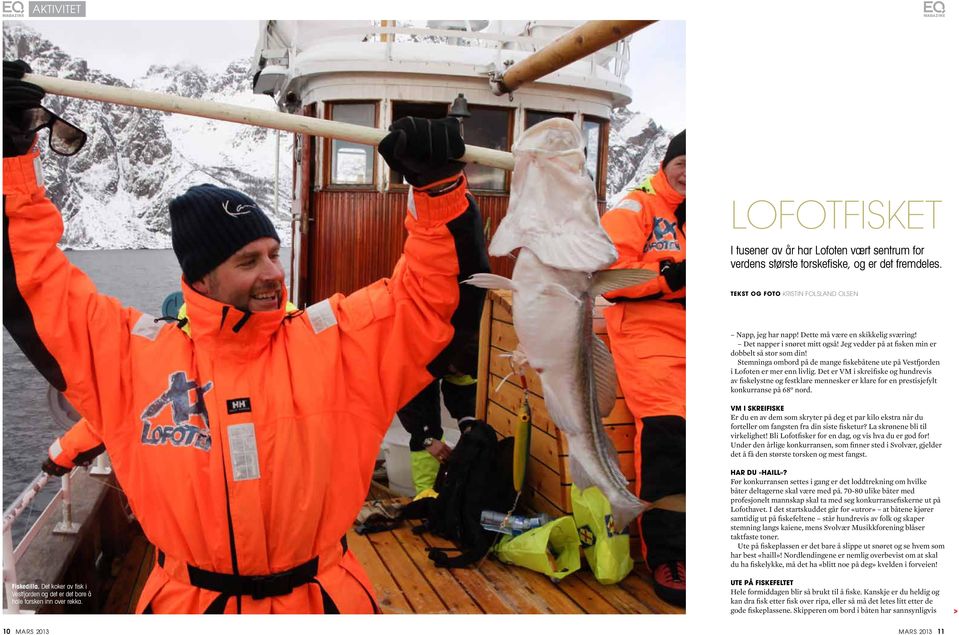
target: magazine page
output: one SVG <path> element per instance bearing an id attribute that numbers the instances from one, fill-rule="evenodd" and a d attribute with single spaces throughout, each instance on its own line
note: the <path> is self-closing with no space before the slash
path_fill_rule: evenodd
<path id="1" fill-rule="evenodd" d="M 62 634 L 82 628 L 155 632 L 224 624 L 231 628 L 434 629 L 642 629 L 648 632 L 943 634 L 956 627 L 955 370 L 955 111 L 956 8 L 947 0 L 896 2 L 659 2 L 603 7 L 617 19 L 596 20 L 591 7 L 550 7 L 363 6 L 361 18 L 330 6 L 228 4 L 133 6 L 101 0 L 59 2 L 3 2 L 4 61 L 23 60 L 30 68 L 5 66 L 3 423 L 4 633 Z M 692 130 L 693 226 L 686 269 L 685 131 Z M 243 613 L 243 618 L 196 618 L 203 613 Z"/>
<path id="2" fill-rule="evenodd" d="M 941 291 L 951 286 L 956 228 L 951 215 L 956 183 L 940 142 L 955 137 L 954 98 L 942 62 L 955 54 L 955 23 L 945 4 L 919 3 L 802 3 L 763 10 L 755 4 L 701 6 L 689 24 L 690 121 L 705 124 L 690 202 L 708 217 L 690 258 L 690 287 L 698 289 L 689 303 L 689 416 L 697 434 L 690 446 L 690 498 L 699 514 L 689 560 L 706 563 L 707 585 L 691 584 L 690 616 L 698 606 L 739 632 L 942 633 L 955 627 L 955 471 L 950 450 L 954 443 L 955 329 Z M 697 32 L 711 43 L 700 49 Z"/>

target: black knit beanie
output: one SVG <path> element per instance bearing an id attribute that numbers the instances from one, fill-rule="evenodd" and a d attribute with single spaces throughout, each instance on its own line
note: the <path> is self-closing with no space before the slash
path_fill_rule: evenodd
<path id="1" fill-rule="evenodd" d="M 663 168 L 673 159 L 680 156 L 684 156 L 686 152 L 685 148 L 686 144 L 686 131 L 685 129 L 678 134 L 670 141 L 664 158 L 661 164 Z"/>
<path id="2" fill-rule="evenodd" d="M 224 262 L 237 251 L 252 241 L 266 237 L 279 241 L 278 235 L 271 221 L 250 197 L 237 191 L 208 184 L 189 187 L 186 193 L 173 199 L 169 204 L 173 249 L 188 283 L 195 282 Z"/>

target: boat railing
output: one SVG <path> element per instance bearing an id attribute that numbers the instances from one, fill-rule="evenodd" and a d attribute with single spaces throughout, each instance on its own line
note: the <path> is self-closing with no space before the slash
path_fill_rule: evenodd
<path id="1" fill-rule="evenodd" d="M 375 26 L 367 29 L 357 29 L 366 32 L 367 41 L 374 41 L 376 35 L 385 34 L 388 44 L 397 41 L 415 41 L 415 38 L 427 38 L 434 41 L 444 40 L 447 45 L 462 46 L 478 45 L 501 50 L 507 52 L 511 50 L 534 52 L 552 43 L 554 38 L 521 34 L 495 33 L 449 29 L 395 26 Z M 607 48 L 587 57 L 590 67 L 590 74 L 595 73 L 597 65 L 610 70 L 622 81 L 629 71 L 629 37 Z M 610 61 L 614 65 L 609 68 Z"/>
<path id="2" fill-rule="evenodd" d="M 363 25 L 353 22 L 343 26 L 330 25 L 322 30 L 322 42 L 345 41 L 385 46 L 385 57 L 391 60 L 393 44 L 415 42 L 443 44 L 450 46 L 480 47 L 500 50 L 501 59 L 505 61 L 511 51 L 532 53 L 553 42 L 555 38 L 521 33 L 475 31 L 466 29 L 412 26 L 401 24 L 370 23 Z M 595 74 L 598 66 L 611 71 L 620 81 L 625 78 L 630 64 L 629 41 L 628 37 L 587 57 L 590 74 Z M 311 46 L 293 36 L 292 42 L 282 42 L 283 37 L 272 41 L 273 48 L 262 47 L 259 54 L 262 58 L 282 65 L 288 62 L 290 50 L 304 52 Z"/>
<path id="3" fill-rule="evenodd" d="M 59 478 L 60 486 L 53 497 L 16 545 L 14 546 L 14 526 L 19 518 L 26 512 L 32 509 L 40 493 L 54 477 L 41 471 L 24 489 L 3 513 L 3 578 L 5 601 L 4 613 L 20 613 L 19 593 L 15 592 L 18 583 L 17 564 L 39 533 L 40 528 L 56 514 L 60 514 L 60 519 L 52 531 L 57 534 L 77 534 L 81 526 L 73 519 L 72 492 L 72 484 L 74 475 L 78 470 L 87 469 L 91 475 L 108 475 L 111 471 L 108 456 L 104 453 L 97 457 L 94 463 L 88 468 L 77 468 Z"/>

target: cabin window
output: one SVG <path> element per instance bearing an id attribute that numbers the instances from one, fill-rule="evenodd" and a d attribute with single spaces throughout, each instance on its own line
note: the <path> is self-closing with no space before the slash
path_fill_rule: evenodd
<path id="1" fill-rule="evenodd" d="M 508 151 L 511 143 L 510 134 L 513 109 L 507 109 L 469 104 L 471 116 L 463 120 L 463 135 L 466 144 L 500 150 Z M 471 163 L 465 170 L 471 190 L 481 190 L 505 192 L 508 187 L 507 171 Z M 392 122 L 406 116 L 434 118 L 441 118 L 447 116 L 450 103 L 436 103 L 392 102 Z M 402 175 L 391 170 L 390 184 L 394 186 L 403 183 Z"/>
<path id="2" fill-rule="evenodd" d="M 525 125 L 524 129 L 528 129 L 534 125 L 551 118 L 560 117 L 572 120 L 574 115 L 571 113 L 560 113 L 532 110 L 527 109 L 525 112 Z"/>
<path id="3" fill-rule="evenodd" d="M 392 104 L 392 117 L 391 121 L 396 121 L 404 117 L 442 118 L 447 116 L 449 104 L 445 103 L 432 103 L 400 102 L 394 101 Z M 394 170 L 390 170 L 390 186 L 396 186 L 403 185 L 404 181 L 402 175 Z"/>
<path id="4" fill-rule="evenodd" d="M 471 117 L 464 120 L 464 139 L 466 144 L 498 150 L 509 151 L 511 144 L 510 134 L 514 109 L 508 109 L 475 105 L 470 104 Z M 507 171 L 500 169 L 471 163 L 465 170 L 471 190 L 482 190 L 504 192 L 508 189 Z"/>
<path id="5" fill-rule="evenodd" d="M 599 200 L 605 200 L 605 181 L 606 159 L 608 144 L 608 122 L 599 118 L 584 116 L 583 121 L 583 133 L 586 140 L 586 167 L 597 188 L 597 192 Z"/>
<path id="6" fill-rule="evenodd" d="M 328 147 L 328 183 L 333 186 L 373 186 L 375 182 L 375 146 L 332 139 L 327 141 Z M 334 121 L 375 128 L 377 107 L 376 102 L 364 102 L 362 103 L 333 103 L 328 105 L 327 118 Z"/>

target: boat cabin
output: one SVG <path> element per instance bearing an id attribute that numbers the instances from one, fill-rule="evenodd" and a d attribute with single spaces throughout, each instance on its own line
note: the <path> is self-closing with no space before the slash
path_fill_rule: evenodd
<path id="1" fill-rule="evenodd" d="M 628 104 L 632 95 L 623 80 L 628 69 L 628 38 L 505 95 L 497 96 L 491 88 L 491 76 L 520 61 L 580 24 L 574 21 L 433 21 L 417 23 L 378 21 L 263 21 L 254 63 L 254 92 L 274 96 L 280 109 L 314 117 L 384 129 L 403 116 L 443 117 L 450 113 L 460 115 L 466 144 L 508 151 L 523 130 L 547 118 L 566 117 L 581 126 L 587 140 L 587 165 L 596 185 L 601 212 L 605 205 L 606 159 L 611 109 Z M 408 185 L 378 156 L 375 146 L 297 134 L 294 151 L 294 263 L 291 297 L 302 307 L 338 292 L 349 293 L 390 273 L 402 250 Z M 511 182 L 510 171 L 479 165 L 468 165 L 465 172 L 491 234 L 506 213 Z M 511 259 L 493 258 L 493 273 L 511 275 Z"/>

